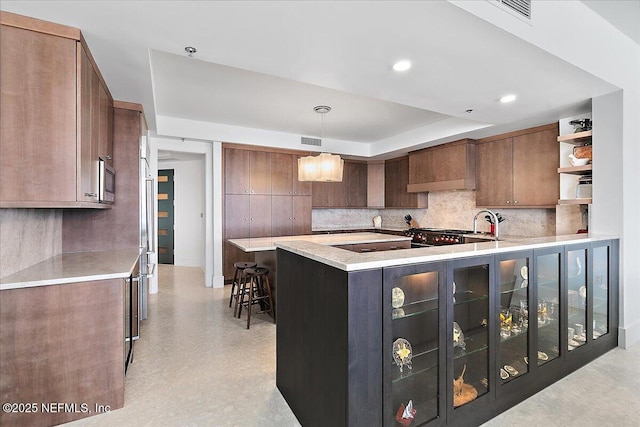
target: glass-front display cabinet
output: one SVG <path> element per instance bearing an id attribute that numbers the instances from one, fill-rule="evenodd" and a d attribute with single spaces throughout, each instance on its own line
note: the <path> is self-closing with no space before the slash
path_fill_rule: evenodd
<path id="1" fill-rule="evenodd" d="M 588 251 L 587 247 L 579 247 L 569 246 L 566 251 L 567 296 L 567 350 L 571 352 L 587 343 L 587 302 L 592 298 L 588 291 L 587 272 L 588 265 L 587 264 Z"/>
<path id="2" fill-rule="evenodd" d="M 443 326 L 445 319 L 445 309 L 440 302 L 445 288 L 444 268 L 442 263 L 432 263 L 384 269 L 383 304 L 383 348 L 384 374 L 383 395 L 384 426 L 410 425 L 415 426 L 436 425 L 444 421 L 444 405 L 445 385 L 443 381 L 445 364 L 444 353 L 441 349 L 445 338 Z"/>
<path id="3" fill-rule="evenodd" d="M 564 255 L 561 249 L 555 248 L 535 250 L 534 261 L 534 267 L 535 275 L 531 295 L 532 301 L 530 313 L 532 328 L 536 328 L 534 337 L 536 352 L 537 366 L 542 366 L 560 357 L 561 353 L 561 306 L 562 276 L 564 260 Z"/>
<path id="4" fill-rule="evenodd" d="M 492 257 L 476 257 L 448 263 L 448 289 L 447 303 L 450 307 L 448 319 L 448 376 L 451 380 L 452 400 L 447 401 L 453 417 L 466 412 L 463 408 L 469 407 L 469 411 L 473 411 L 474 403 L 480 402 L 483 396 L 490 397 L 489 392 L 493 386 L 489 368 L 492 362 L 491 351 L 491 332 L 494 328 L 490 321 L 490 314 L 495 307 L 490 297 L 491 291 Z"/>
<path id="5" fill-rule="evenodd" d="M 593 308 L 592 311 L 592 327 L 591 336 L 594 341 L 610 332 L 610 327 L 609 322 L 611 301 L 610 296 L 611 260 L 611 244 L 607 242 L 601 245 L 599 244 L 593 244 L 591 251 L 592 263 L 592 287 L 591 291 Z"/>
<path id="6" fill-rule="evenodd" d="M 496 324 L 498 333 L 497 371 L 500 379 L 499 384 L 504 385 L 529 372 L 529 330 L 530 314 L 529 272 L 531 253 L 527 252 L 511 253 L 496 257 L 498 286 L 497 293 L 497 314 L 493 320 Z"/>

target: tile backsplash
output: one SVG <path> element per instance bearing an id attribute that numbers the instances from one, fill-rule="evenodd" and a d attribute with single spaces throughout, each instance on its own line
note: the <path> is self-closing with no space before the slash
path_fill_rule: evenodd
<path id="1" fill-rule="evenodd" d="M 58 209 L 0 209 L 0 278 L 8 276 L 18 271 L 62 253 L 62 210 Z"/>
<path id="2" fill-rule="evenodd" d="M 342 227 L 359 227 L 368 228 L 372 227 L 372 218 L 377 215 L 382 216 L 382 228 L 407 228 L 403 218 L 406 214 L 410 214 L 417 222 L 419 227 L 450 228 L 472 230 L 474 214 L 482 209 L 475 206 L 475 191 L 440 191 L 429 193 L 428 209 L 313 209 L 312 222 L 313 229 L 336 229 Z M 500 224 L 500 234 L 505 235 L 535 237 L 556 235 L 556 209 L 493 209 L 504 217 L 505 221 Z M 482 231 L 489 231 L 489 225 L 482 214 L 478 219 L 478 229 Z"/>

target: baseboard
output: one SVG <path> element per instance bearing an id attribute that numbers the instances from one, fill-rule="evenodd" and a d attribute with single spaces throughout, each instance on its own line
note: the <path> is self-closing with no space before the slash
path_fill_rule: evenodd
<path id="1" fill-rule="evenodd" d="M 627 348 L 636 343 L 640 342 L 640 321 L 635 322 L 635 323 L 624 328 L 620 327 L 618 330 L 618 341 L 619 347 Z"/>

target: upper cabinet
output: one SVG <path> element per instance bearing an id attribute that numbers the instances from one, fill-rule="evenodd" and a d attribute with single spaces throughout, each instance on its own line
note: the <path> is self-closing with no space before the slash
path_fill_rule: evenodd
<path id="1" fill-rule="evenodd" d="M 271 178 L 272 192 L 273 195 L 311 195 L 311 183 L 298 181 L 298 158 L 301 156 L 284 153 L 271 153 L 271 168 L 272 174 Z"/>
<path id="2" fill-rule="evenodd" d="M 113 100 L 79 30 L 6 12 L 0 12 L 1 29 L 0 40 L 0 79 L 1 97 L 0 120 L 3 124 L 0 141 L 0 208 L 61 208 L 74 207 L 107 208 L 111 206 L 98 203 L 98 161 L 100 156 L 111 162 L 113 141 Z"/>
<path id="3" fill-rule="evenodd" d="M 411 194 L 407 192 L 407 188 L 409 179 L 409 156 L 385 161 L 385 207 L 390 208 L 427 208 L 428 197 L 427 193 Z"/>
<path id="4" fill-rule="evenodd" d="M 271 174 L 271 153 L 262 151 L 251 151 L 244 149 L 234 149 L 230 148 L 225 150 L 225 194 L 271 194 L 272 177 Z"/>
<path id="5" fill-rule="evenodd" d="M 552 124 L 501 135 L 476 141 L 476 203 L 477 207 L 552 208 L 556 206 L 559 195 L 559 180 L 557 171 L 559 164 L 559 157 L 557 145 L 558 124 Z"/>
<path id="6" fill-rule="evenodd" d="M 445 190 L 460 190 L 464 189 L 471 190 L 475 189 L 475 145 L 473 140 L 465 139 L 409 153 L 409 182 L 406 190 L 411 193 Z"/>
<path id="7" fill-rule="evenodd" d="M 358 208 L 367 207 L 367 163 L 344 161 L 343 180 L 340 182 L 312 182 L 312 202 L 314 208 Z"/>

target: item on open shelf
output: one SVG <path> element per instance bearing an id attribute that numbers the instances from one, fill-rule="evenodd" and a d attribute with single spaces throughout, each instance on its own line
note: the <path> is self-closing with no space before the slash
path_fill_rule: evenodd
<path id="1" fill-rule="evenodd" d="M 592 129 L 592 127 L 593 123 L 591 119 L 587 118 L 583 118 L 581 119 L 576 119 L 569 121 L 569 125 L 574 126 L 574 133 L 577 133 L 587 131 Z"/>
<path id="2" fill-rule="evenodd" d="M 592 145 L 590 143 L 580 146 L 575 146 L 573 149 L 573 156 L 574 156 L 579 159 L 585 159 L 592 160 Z"/>
<path id="3" fill-rule="evenodd" d="M 466 348 L 466 344 L 464 340 L 464 334 L 462 330 L 457 322 L 454 322 L 453 327 L 453 340 L 454 348 L 459 347 L 463 349 L 464 351 Z"/>
<path id="4" fill-rule="evenodd" d="M 395 308 L 399 308 L 403 306 L 404 304 L 405 299 L 405 295 L 402 289 L 398 287 L 394 287 L 392 290 L 392 307 Z"/>
<path id="5" fill-rule="evenodd" d="M 403 372 L 403 367 L 406 366 L 410 369 L 412 369 L 412 348 L 410 343 L 406 339 L 402 338 L 399 338 L 394 341 L 393 346 L 393 358 L 396 365 L 400 367 L 400 372 Z"/>
<path id="6" fill-rule="evenodd" d="M 466 364 L 465 364 L 462 371 L 461 375 L 456 379 L 455 378 L 453 384 L 454 404 L 454 408 L 465 404 L 477 398 L 477 391 L 475 387 L 471 385 L 464 382 L 464 374 L 466 370 Z"/>
<path id="7" fill-rule="evenodd" d="M 395 417 L 396 421 L 400 423 L 401 425 L 406 427 L 411 425 L 416 413 L 416 410 L 413 406 L 412 400 L 409 400 L 406 406 L 402 403 L 399 408 L 397 412 Z"/>

